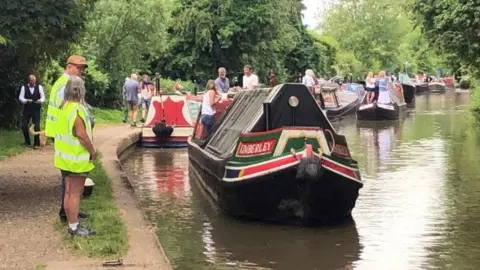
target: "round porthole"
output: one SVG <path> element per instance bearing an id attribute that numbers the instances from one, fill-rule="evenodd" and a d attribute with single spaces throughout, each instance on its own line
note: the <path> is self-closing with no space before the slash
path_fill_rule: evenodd
<path id="1" fill-rule="evenodd" d="M 298 98 L 294 96 L 291 96 L 288 101 L 289 105 L 294 108 L 298 106 L 299 102 Z"/>

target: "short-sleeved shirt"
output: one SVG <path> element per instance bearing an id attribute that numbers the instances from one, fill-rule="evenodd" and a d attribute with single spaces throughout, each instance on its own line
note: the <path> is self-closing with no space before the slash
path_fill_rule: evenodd
<path id="1" fill-rule="evenodd" d="M 222 92 L 222 93 L 226 93 L 228 92 L 230 87 L 230 83 L 228 78 L 223 79 L 219 77 L 215 80 L 215 86 L 216 90 Z"/>
<path id="2" fill-rule="evenodd" d="M 138 102 L 138 82 L 134 80 L 129 80 L 125 83 L 124 88 L 125 86 L 125 100 L 127 101 L 134 102 Z"/>

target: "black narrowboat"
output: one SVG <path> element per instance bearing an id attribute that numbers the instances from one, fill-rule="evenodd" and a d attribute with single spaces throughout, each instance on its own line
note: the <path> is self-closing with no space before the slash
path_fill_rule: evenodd
<path id="1" fill-rule="evenodd" d="M 351 219 L 351 213 L 363 185 L 356 161 L 352 159 L 345 137 L 337 134 L 306 86 L 288 83 L 276 86 L 272 89 L 261 89 L 239 92 L 224 112 L 217 112 L 217 120 L 210 134 L 204 134 L 202 122 L 198 121 L 193 135 L 188 140 L 188 149 L 191 168 L 197 175 L 198 182 L 225 212 L 235 217 L 257 220 L 308 225 L 343 222 Z"/>

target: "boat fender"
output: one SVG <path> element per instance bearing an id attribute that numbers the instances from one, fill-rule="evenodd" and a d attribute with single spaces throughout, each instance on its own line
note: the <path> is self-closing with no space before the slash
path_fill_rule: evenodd
<path id="1" fill-rule="evenodd" d="M 166 125 L 164 121 L 162 121 L 160 122 L 155 124 L 155 125 L 152 129 L 152 130 L 158 138 L 169 138 L 173 132 L 173 127 L 169 126 Z"/>
<path id="2" fill-rule="evenodd" d="M 299 165 L 298 163 L 296 178 L 298 179 L 302 179 L 306 180 L 310 182 L 314 182 L 320 179 L 323 175 L 324 170 L 322 166 L 320 161 L 316 158 L 312 157 L 307 157 L 309 158 L 305 158 L 301 159 Z"/>

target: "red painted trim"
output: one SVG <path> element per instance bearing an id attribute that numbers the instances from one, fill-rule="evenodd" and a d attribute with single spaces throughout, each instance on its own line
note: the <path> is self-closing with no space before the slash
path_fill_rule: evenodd
<path id="1" fill-rule="evenodd" d="M 296 154 L 296 156 L 291 155 L 287 158 L 280 159 L 267 163 L 250 167 L 245 169 L 240 169 L 244 171 L 243 172 L 242 177 L 245 176 L 257 173 L 271 169 L 285 165 L 291 163 L 293 163 L 301 159 L 303 155 L 301 152 L 300 154 Z"/>
<path id="2" fill-rule="evenodd" d="M 353 170 L 351 169 L 346 168 L 342 166 L 340 166 L 328 160 L 324 159 L 322 159 L 322 165 L 333 170 L 333 171 L 337 171 L 355 179 L 359 179 L 358 178 Z"/>
<path id="3" fill-rule="evenodd" d="M 250 137 L 254 136 L 270 134 L 285 130 L 317 130 L 321 131 L 323 130 L 322 128 L 308 127 L 283 127 L 281 128 L 280 128 L 268 131 L 260 132 L 255 132 L 241 133 L 240 136 L 245 137 Z"/>
<path id="4" fill-rule="evenodd" d="M 306 157 L 311 157 L 313 152 L 313 148 L 311 144 L 306 144 Z"/>

